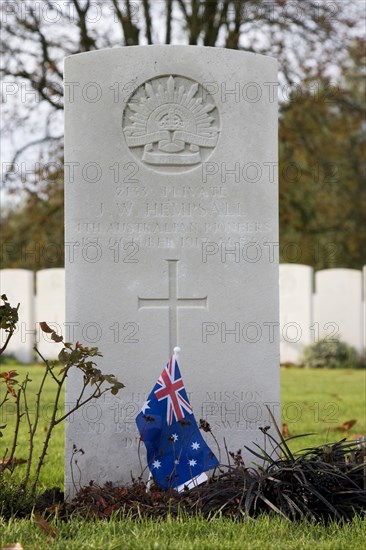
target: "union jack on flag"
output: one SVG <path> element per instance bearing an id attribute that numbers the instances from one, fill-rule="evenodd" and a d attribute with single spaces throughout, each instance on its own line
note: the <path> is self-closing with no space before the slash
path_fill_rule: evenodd
<path id="1" fill-rule="evenodd" d="M 204 472 L 218 466 L 218 460 L 203 438 L 194 416 L 181 376 L 176 355 L 172 356 L 153 388 L 136 419 L 141 438 L 146 447 L 148 466 L 156 483 L 165 489 L 172 488 L 179 490 L 196 485 L 207 479 Z"/>
<path id="2" fill-rule="evenodd" d="M 159 388 L 154 392 L 158 401 L 165 399 L 167 399 L 167 423 L 169 427 L 172 423 L 174 416 L 177 422 L 184 418 L 184 410 L 191 414 L 193 411 L 187 399 L 183 395 L 184 385 L 180 373 L 177 361 L 173 356 L 162 373 L 157 382 Z"/>

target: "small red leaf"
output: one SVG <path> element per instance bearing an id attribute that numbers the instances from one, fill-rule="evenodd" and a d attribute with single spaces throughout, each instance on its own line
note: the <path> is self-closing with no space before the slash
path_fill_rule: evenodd
<path id="1" fill-rule="evenodd" d="M 43 332 L 48 333 L 53 333 L 54 331 L 54 330 L 50 328 L 46 322 L 40 322 L 40 327 Z"/>
<path id="2" fill-rule="evenodd" d="M 289 438 L 290 436 L 288 426 L 286 423 L 283 423 L 282 426 L 282 434 L 284 438 Z"/>
<path id="3" fill-rule="evenodd" d="M 39 528 L 51 537 L 53 538 L 56 536 L 57 532 L 55 528 L 47 521 L 43 518 L 41 514 L 37 512 L 34 513 L 35 522 Z"/>
<path id="4" fill-rule="evenodd" d="M 349 430 L 356 424 L 357 420 L 355 419 L 351 419 L 351 420 L 344 422 L 341 427 L 344 431 L 348 431 Z"/>
<path id="5" fill-rule="evenodd" d="M 102 506 L 106 508 L 107 507 L 107 503 L 103 497 L 101 495 L 98 500 L 99 500 L 99 501 L 102 505 Z"/>

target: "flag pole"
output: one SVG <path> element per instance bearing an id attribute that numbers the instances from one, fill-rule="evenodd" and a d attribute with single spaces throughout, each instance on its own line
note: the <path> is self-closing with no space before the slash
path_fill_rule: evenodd
<path id="1" fill-rule="evenodd" d="M 208 480 L 205 472 L 217 466 L 219 462 L 203 438 L 193 414 L 193 410 L 183 383 L 178 363 L 180 348 L 175 346 L 169 361 L 166 365 L 136 419 L 137 426 L 142 440 L 146 446 L 148 466 L 150 473 L 146 486 L 146 492 L 150 491 L 153 480 L 164 490 L 172 488 L 180 492 L 186 487 L 190 489 Z M 154 426 L 145 424 L 147 420 L 156 421 Z M 151 419 L 144 414 L 147 408 L 151 414 Z"/>
<path id="2" fill-rule="evenodd" d="M 151 487 L 153 483 L 153 476 L 151 472 L 150 472 L 146 485 L 146 491 L 147 493 L 150 492 Z M 177 361 L 178 361 L 179 353 L 181 352 L 181 348 L 179 346 L 175 346 L 173 350 L 173 358 Z"/>
<path id="3" fill-rule="evenodd" d="M 180 351 L 181 353 L 181 348 L 177 346 L 175 348 L 174 346 L 173 352 L 173 356 L 177 361 L 179 357 L 179 355 Z"/>

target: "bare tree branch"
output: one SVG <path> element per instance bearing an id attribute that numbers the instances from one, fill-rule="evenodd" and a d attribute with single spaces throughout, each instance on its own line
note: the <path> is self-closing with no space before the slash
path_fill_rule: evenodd
<path id="1" fill-rule="evenodd" d="M 96 48 L 96 43 L 94 38 L 90 36 L 88 31 L 86 18 L 90 5 L 90 0 L 87 0 L 84 10 L 79 3 L 79 0 L 72 0 L 73 3 L 76 9 L 77 13 L 79 17 L 78 25 L 80 30 L 80 51 L 84 52 L 92 50 Z"/>
<path id="2" fill-rule="evenodd" d="M 234 25 L 232 30 L 229 25 L 228 23 L 228 34 L 226 40 L 226 48 L 233 49 L 238 49 L 240 33 L 241 19 L 241 3 L 235 3 L 235 8 Z"/>
<path id="3" fill-rule="evenodd" d="M 171 42 L 172 22 L 172 0 L 166 0 L 166 27 L 165 40 L 165 44 L 170 44 Z"/>
<path id="4" fill-rule="evenodd" d="M 125 0 L 125 4 L 127 12 L 127 16 L 125 16 L 120 8 L 119 1 L 117 0 L 111 0 L 114 7 L 115 13 L 122 27 L 125 40 L 125 44 L 129 46 L 138 44 L 139 36 L 139 29 L 132 23 L 131 18 L 131 6 L 129 0 Z"/>
<path id="5" fill-rule="evenodd" d="M 188 20 L 190 32 L 189 33 L 189 45 L 196 45 L 201 31 L 201 21 L 199 12 L 200 8 L 200 0 L 191 0 L 191 15 Z"/>
<path id="6" fill-rule="evenodd" d="M 59 142 L 63 136 L 54 136 L 46 135 L 45 137 L 28 142 L 23 146 L 17 149 L 10 163 L 8 163 L 6 171 L 4 175 L 4 183 L 10 180 L 10 175 L 14 172 L 18 158 L 27 150 L 32 147 L 46 143 L 49 143 L 50 141 Z"/>
<path id="7" fill-rule="evenodd" d="M 150 45 L 153 43 L 152 38 L 152 22 L 150 12 L 149 0 L 143 0 L 143 4 L 145 20 L 146 30 L 146 35 L 148 44 Z"/>
<path id="8" fill-rule="evenodd" d="M 222 4 L 221 11 L 219 6 L 218 0 L 213 0 L 215 1 L 205 3 L 205 10 L 202 18 L 203 22 L 204 36 L 203 42 L 205 46 L 209 46 L 213 47 L 216 43 L 218 35 L 220 29 L 227 20 L 227 13 L 229 4 L 229 0 L 225 0 Z"/>

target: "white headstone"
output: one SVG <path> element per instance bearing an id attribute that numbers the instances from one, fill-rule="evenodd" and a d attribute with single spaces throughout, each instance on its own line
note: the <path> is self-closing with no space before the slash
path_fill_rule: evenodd
<path id="1" fill-rule="evenodd" d="M 312 308 L 313 294 L 313 269 L 309 266 L 297 264 L 280 264 L 279 268 L 280 278 L 280 355 L 282 363 L 288 362 L 297 363 L 299 362 L 303 348 L 311 342 Z"/>
<path id="2" fill-rule="evenodd" d="M 36 325 L 37 345 L 38 351 L 47 359 L 57 359 L 60 349 L 60 344 L 57 344 L 51 340 L 50 335 L 40 330 L 39 322 L 44 321 L 61 336 L 62 334 L 67 342 L 68 340 L 68 331 L 65 331 L 65 270 L 62 268 L 53 268 L 39 271 L 36 275 L 36 310 L 35 317 Z"/>
<path id="3" fill-rule="evenodd" d="M 11 306 L 15 307 L 20 304 L 18 313 L 19 317 L 17 328 L 6 349 L 5 354 L 10 355 L 14 355 L 20 362 L 29 363 L 34 360 L 34 348 L 35 337 L 34 314 L 34 275 L 32 271 L 21 269 L 5 269 L 0 271 L 0 293 L 6 295 Z M 5 332 L 1 330 L 1 346 L 4 345 L 7 336 Z"/>
<path id="4" fill-rule="evenodd" d="M 338 268 L 336 269 L 329 269 L 317 272 L 315 278 L 314 313 L 314 336 L 316 339 L 329 338 L 337 338 L 356 348 L 358 352 L 362 352 L 363 340 L 362 282 L 362 272 L 357 270 Z"/>
<path id="5" fill-rule="evenodd" d="M 175 345 L 182 347 L 180 369 L 197 418 L 207 420 L 218 438 L 225 461 L 224 436 L 230 449 L 236 450 L 255 441 L 264 444 L 260 427 L 270 424 L 266 403 L 279 415 L 278 269 L 277 152 L 277 64 L 273 58 L 236 51 L 199 47 L 171 46 L 146 46 L 106 50 L 66 58 L 65 158 L 68 168 L 66 184 L 66 320 L 79 324 L 74 335 L 86 345 L 99 346 L 104 356 L 99 362 L 104 372 L 114 372 L 126 386 L 116 399 L 111 396 L 74 416 L 66 431 L 66 486 L 71 491 L 70 455 L 74 444 L 86 452 L 79 460 L 82 485 L 90 480 L 126 482 L 140 473 L 135 418 L 169 358 Z M 67 404 L 74 403 L 79 385 L 77 376 L 68 379 Z"/>

